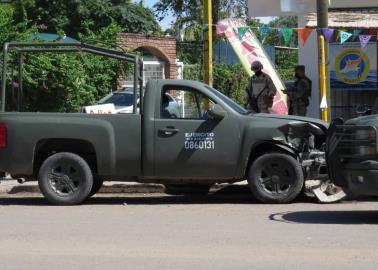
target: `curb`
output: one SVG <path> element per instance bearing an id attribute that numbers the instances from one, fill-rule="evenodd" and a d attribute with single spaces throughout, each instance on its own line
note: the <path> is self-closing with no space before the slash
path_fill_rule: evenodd
<path id="1" fill-rule="evenodd" d="M 103 187 L 100 189 L 99 193 L 107 194 L 126 193 L 165 193 L 165 189 L 164 185 L 154 184 L 128 183 L 110 182 L 108 183 L 104 183 Z M 29 194 L 40 193 L 40 190 L 36 182 L 20 184 L 14 180 L 9 180 L 5 181 L 2 181 L 0 185 L 0 195 L 9 194 L 13 195 L 14 194 L 27 193 Z"/>
<path id="2" fill-rule="evenodd" d="M 151 184 L 128 182 L 105 182 L 99 193 L 104 194 L 150 194 L 165 193 L 165 189 L 164 185 L 160 184 Z M 37 182 L 28 182 L 23 184 L 19 184 L 16 180 L 7 180 L 5 181 L 1 181 L 0 186 L 0 195 L 28 194 L 40 194 L 40 190 L 38 186 Z M 246 182 L 240 182 L 232 185 L 228 184 L 215 184 L 211 189 L 211 191 L 226 193 L 235 193 L 245 192 Z M 249 190 L 247 187 L 247 193 Z"/>

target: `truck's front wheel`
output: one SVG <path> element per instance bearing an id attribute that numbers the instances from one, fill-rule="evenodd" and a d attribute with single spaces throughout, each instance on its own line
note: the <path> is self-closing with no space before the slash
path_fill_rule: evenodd
<path id="1" fill-rule="evenodd" d="M 93 184 L 93 177 L 92 172 L 86 161 L 78 155 L 71 153 L 62 152 L 53 155 L 46 159 L 42 165 L 39 172 L 39 187 L 45 198 L 51 203 L 57 205 L 74 205 L 83 202 L 90 194 Z"/>
<path id="2" fill-rule="evenodd" d="M 296 159 L 289 155 L 281 153 L 269 153 L 261 156 L 254 161 L 249 171 L 248 182 L 253 195 L 260 201 L 264 203 L 289 203 L 295 199 L 300 193 L 303 187 L 304 181 L 303 171 L 300 164 Z"/>

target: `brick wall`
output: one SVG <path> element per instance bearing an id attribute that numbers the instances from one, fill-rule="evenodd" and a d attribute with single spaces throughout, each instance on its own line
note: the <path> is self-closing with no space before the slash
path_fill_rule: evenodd
<path id="1" fill-rule="evenodd" d="M 157 37 L 148 35 L 140 34 L 123 33 L 119 33 L 117 37 L 117 44 L 123 48 L 128 51 L 134 51 L 138 49 L 143 49 L 147 51 L 153 55 L 159 58 L 165 62 L 165 77 L 168 79 L 172 79 L 176 78 L 176 39 L 169 37 Z"/>

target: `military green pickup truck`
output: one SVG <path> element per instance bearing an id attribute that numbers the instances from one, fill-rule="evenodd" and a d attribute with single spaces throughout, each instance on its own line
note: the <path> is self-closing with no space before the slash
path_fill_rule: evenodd
<path id="1" fill-rule="evenodd" d="M 265 203 L 290 203 L 301 193 L 306 179 L 322 179 L 327 176 L 325 157 L 325 144 L 328 125 L 320 120 L 298 117 L 263 114 L 252 114 L 218 91 L 202 83 L 192 81 L 170 80 L 156 80 L 148 82 L 145 93 L 140 92 L 140 106 L 138 111 L 134 105 L 134 112 L 130 114 L 122 114 L 46 113 L 0 112 L 0 172 L 10 173 L 13 177 L 33 181 L 37 180 L 44 196 L 49 202 L 59 205 L 68 205 L 79 204 L 98 191 L 104 181 L 129 181 L 162 183 L 168 186 L 186 185 L 199 187 L 206 191 L 215 183 L 233 183 L 247 179 L 254 197 Z M 167 95 L 173 97 L 180 105 L 180 114 L 169 112 Z M 5 101 L 5 81 L 1 100 Z M 142 89 L 134 81 L 134 91 Z M 83 44 L 75 44 L 83 52 Z M 139 63 L 136 55 L 135 65 Z M 12 45 L 21 48 L 18 44 Z"/>
<path id="2" fill-rule="evenodd" d="M 345 122 L 341 119 L 335 119 L 331 124 L 328 137 L 328 155 L 329 173 L 334 183 L 341 187 L 351 197 L 378 196 L 378 148 L 377 141 L 378 115 L 370 115 L 349 120 Z"/>

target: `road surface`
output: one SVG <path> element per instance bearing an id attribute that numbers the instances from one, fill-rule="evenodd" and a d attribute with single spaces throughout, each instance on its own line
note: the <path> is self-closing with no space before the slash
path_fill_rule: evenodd
<path id="1" fill-rule="evenodd" d="M 245 195 L 212 195 L 205 197 L 173 197 L 155 194 L 147 195 L 109 197 L 104 195 L 92 199 L 84 205 L 71 207 L 50 206 L 40 197 L 27 197 L 10 195 L 0 198 L 1 229 L 0 234 L 0 269 L 56 270 L 77 269 L 133 269 L 195 269 L 249 269 L 376 269 L 378 261 L 378 202 L 350 202 L 327 205 L 323 205 L 307 200 L 289 205 L 266 205 L 258 204 Z"/>

